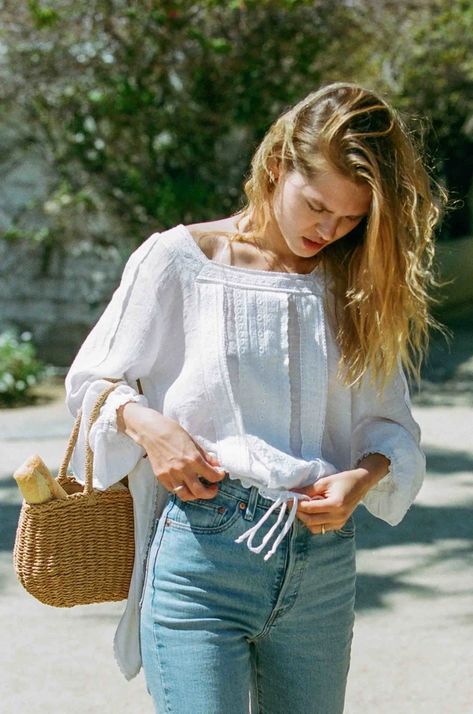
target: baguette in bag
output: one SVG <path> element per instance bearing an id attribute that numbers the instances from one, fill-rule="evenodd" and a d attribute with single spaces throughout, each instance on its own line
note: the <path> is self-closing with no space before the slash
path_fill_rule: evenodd
<path id="1" fill-rule="evenodd" d="M 52 475 L 46 465 L 38 454 L 33 454 L 14 472 L 13 477 L 17 482 L 19 488 L 27 504 L 37 504 L 44 503 L 53 499 L 63 499 L 67 498 L 67 493 Z"/>

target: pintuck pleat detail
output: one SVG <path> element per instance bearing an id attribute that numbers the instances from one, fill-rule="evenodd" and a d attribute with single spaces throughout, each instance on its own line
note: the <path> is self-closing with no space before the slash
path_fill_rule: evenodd
<path id="1" fill-rule="evenodd" d="M 250 458 L 242 420 L 242 412 L 234 397 L 227 361 L 226 348 L 228 341 L 226 314 L 225 288 L 223 285 L 197 281 L 198 291 L 198 308 L 196 318 L 199 322 L 198 331 L 200 346 L 201 371 L 204 381 L 204 388 L 211 410 L 217 442 L 217 455 L 221 460 L 220 445 L 227 437 L 237 441 L 237 448 L 243 471 L 250 470 Z"/>
<path id="2" fill-rule="evenodd" d="M 327 352 L 323 300 L 317 296 L 308 297 L 302 296 L 298 302 L 298 309 L 300 333 L 300 344 L 301 382 L 304 386 L 301 395 L 301 432 L 302 444 L 301 457 L 306 460 L 310 460 L 321 455 L 322 442 L 327 401 L 328 380 L 327 365 Z"/>
<path id="3" fill-rule="evenodd" d="M 262 292 L 247 290 L 234 292 L 236 328 L 236 339 L 239 367 L 239 389 L 236 399 L 243 413 L 243 424 L 246 434 L 256 434 L 265 441 L 286 452 L 290 449 L 288 427 L 291 416 L 291 402 L 289 378 L 288 303 L 289 295 L 285 293 L 271 295 L 270 301 Z"/>
<path id="4" fill-rule="evenodd" d="M 236 287 L 199 275 L 197 279 L 200 355 L 204 385 L 211 407 L 217 441 L 219 445 L 226 439 L 232 439 L 232 454 L 237 450 L 242 471 L 251 471 L 253 466 L 247 435 L 256 435 L 264 442 L 284 452 L 307 461 L 320 458 L 327 396 L 327 352 L 324 319 L 323 298 L 315 293 L 279 291 L 268 293 L 248 286 Z"/>
<path id="5" fill-rule="evenodd" d="M 301 422 L 302 418 L 301 373 L 302 369 L 301 358 L 301 334 L 299 316 L 296 303 L 292 294 L 289 299 L 288 308 L 288 344 L 290 345 L 289 352 L 289 377 L 291 400 L 291 412 L 289 434 L 291 450 L 294 456 L 301 458 L 302 443 Z"/>

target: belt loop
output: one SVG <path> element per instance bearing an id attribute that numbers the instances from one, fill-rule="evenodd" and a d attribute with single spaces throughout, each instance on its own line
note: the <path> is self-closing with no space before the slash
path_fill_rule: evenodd
<path id="1" fill-rule="evenodd" d="M 249 494 L 247 507 L 243 516 L 245 520 L 251 521 L 254 519 L 258 498 L 259 494 L 258 490 L 255 486 L 251 486 Z"/>

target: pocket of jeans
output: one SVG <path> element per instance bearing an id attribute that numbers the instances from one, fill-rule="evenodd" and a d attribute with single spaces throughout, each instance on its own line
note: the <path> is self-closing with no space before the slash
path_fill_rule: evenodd
<path id="1" fill-rule="evenodd" d="M 333 532 L 340 537 L 345 538 L 351 538 L 355 536 L 356 529 L 355 524 L 355 520 L 352 514 L 340 530 L 339 528 Z"/>
<path id="2" fill-rule="evenodd" d="M 203 533 L 218 533 L 232 526 L 238 519 L 241 513 L 240 502 L 236 497 L 220 490 L 213 499 L 200 499 L 188 501 L 183 501 L 177 496 L 173 496 L 173 504 L 167 515 L 166 521 L 167 525 Z"/>

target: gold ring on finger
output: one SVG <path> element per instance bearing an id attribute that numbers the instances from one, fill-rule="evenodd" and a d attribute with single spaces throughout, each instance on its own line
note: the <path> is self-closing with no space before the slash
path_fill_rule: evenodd
<path id="1" fill-rule="evenodd" d="M 325 524 L 321 524 L 321 534 L 324 535 L 325 535 L 326 531 Z"/>
<path id="2" fill-rule="evenodd" d="M 185 487 L 184 485 L 179 485 L 177 486 L 170 491 L 173 493 L 177 493 Z"/>

